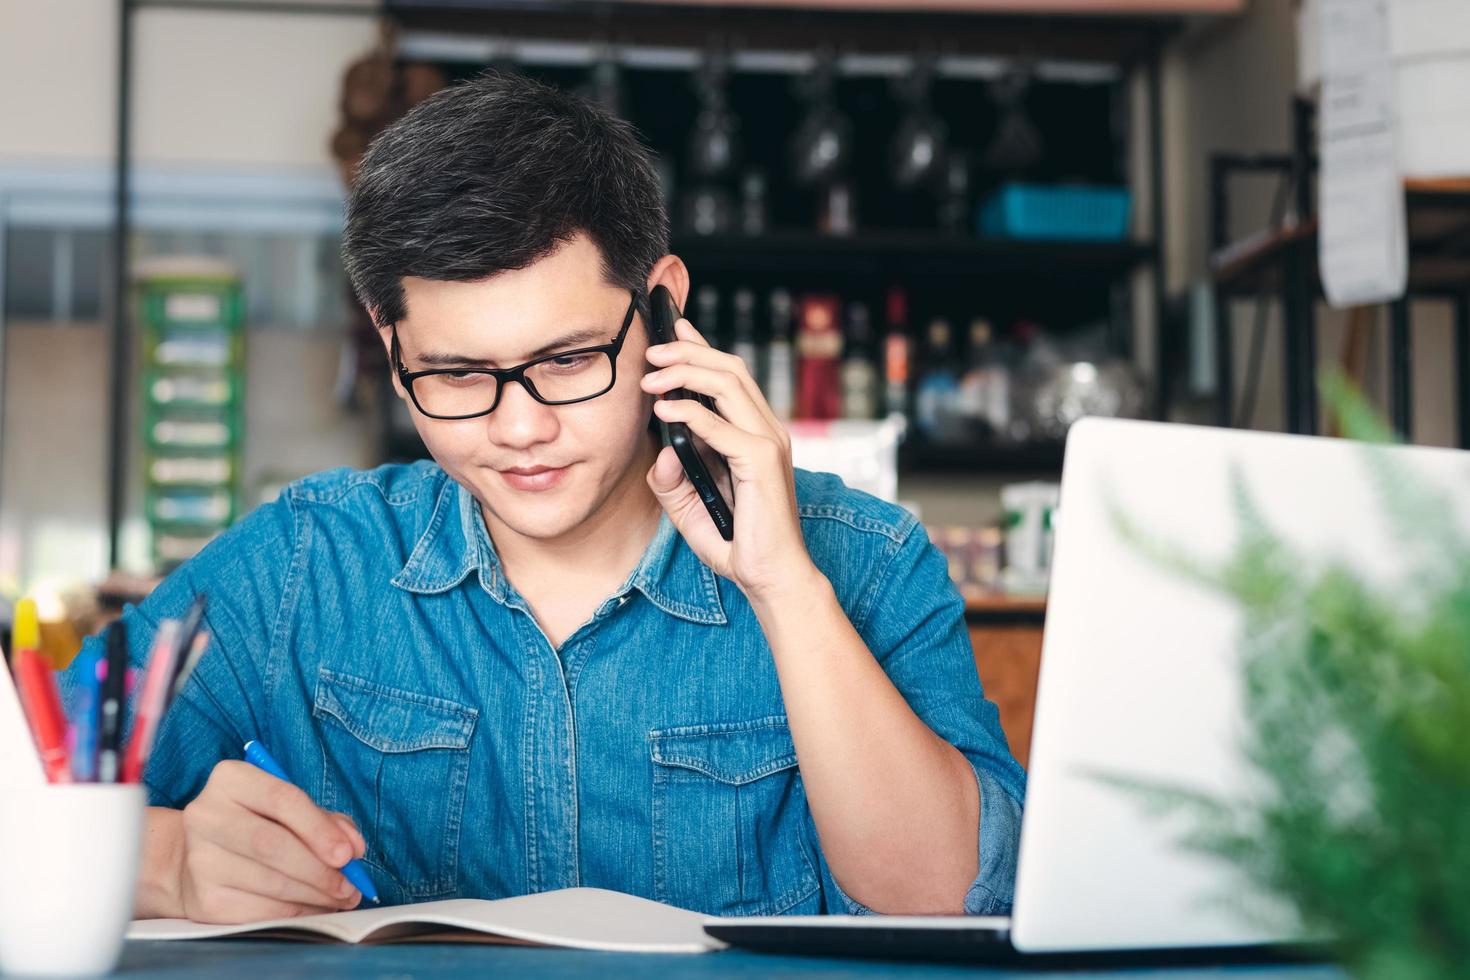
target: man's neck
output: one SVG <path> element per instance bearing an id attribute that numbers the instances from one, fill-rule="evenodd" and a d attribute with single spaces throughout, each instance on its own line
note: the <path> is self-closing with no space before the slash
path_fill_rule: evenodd
<path id="1" fill-rule="evenodd" d="M 630 466 L 601 507 L 580 524 L 555 539 L 534 539 L 519 534 L 498 520 L 482 506 L 482 514 L 506 577 L 523 593 L 539 590 L 542 583 L 562 582 L 579 591 L 590 586 L 610 590 L 622 582 L 638 564 L 656 532 L 663 509 L 647 485 L 646 475 L 660 448 L 650 437 L 638 459 Z"/>

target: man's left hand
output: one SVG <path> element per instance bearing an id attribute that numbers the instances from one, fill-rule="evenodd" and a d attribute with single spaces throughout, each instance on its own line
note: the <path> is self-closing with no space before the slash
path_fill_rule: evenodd
<path id="1" fill-rule="evenodd" d="M 816 569 L 805 546 L 798 519 L 789 433 L 770 407 L 741 357 L 712 348 L 687 319 L 681 318 L 675 324 L 676 341 L 648 348 L 647 360 L 658 369 L 642 378 L 643 391 L 659 394 L 681 387 L 713 398 L 719 413 L 712 412 L 694 399 L 658 400 L 653 411 L 665 422 L 681 422 L 727 461 L 733 486 L 734 538 L 727 543 L 721 536 L 672 447 L 664 447 L 646 477 L 652 490 L 695 554 L 713 570 L 734 582 L 753 601 L 781 594 L 785 590 L 809 582 Z"/>

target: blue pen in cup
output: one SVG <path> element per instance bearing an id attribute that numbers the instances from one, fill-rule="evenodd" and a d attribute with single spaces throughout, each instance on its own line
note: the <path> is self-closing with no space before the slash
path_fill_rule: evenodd
<path id="1" fill-rule="evenodd" d="M 244 747 L 245 760 L 270 775 L 283 781 L 294 784 L 282 768 L 258 741 L 253 740 L 246 743 Z M 340 869 L 349 882 L 368 900 L 376 904 L 379 900 L 377 890 L 360 861 L 354 858 Z"/>

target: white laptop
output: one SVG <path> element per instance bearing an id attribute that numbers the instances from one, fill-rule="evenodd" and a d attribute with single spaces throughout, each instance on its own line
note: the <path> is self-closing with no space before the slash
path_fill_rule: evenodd
<path id="1" fill-rule="evenodd" d="M 1367 467 L 1365 446 L 1342 440 L 1135 421 L 1086 419 L 1071 428 L 1065 458 L 1012 917 L 821 916 L 709 919 L 706 931 L 734 945 L 789 952 L 983 959 L 1029 954 L 1163 953 L 1167 957 L 1204 949 L 1217 956 L 1275 950 L 1302 938 L 1290 911 L 1256 892 L 1233 868 L 1180 843 L 1181 816 L 1153 815 L 1138 796 L 1096 777 L 1107 773 L 1238 797 L 1250 776 L 1238 750 L 1242 729 L 1236 607 L 1221 596 L 1170 575 L 1121 538 L 1108 508 L 1109 493 L 1138 526 L 1205 559 L 1227 556 L 1237 538 L 1231 468 L 1242 476 L 1266 520 L 1302 553 L 1344 559 L 1373 583 L 1388 585 L 1403 577 L 1403 548 L 1396 542 Z M 1470 530 L 1470 451 L 1393 447 L 1378 450 L 1451 499 L 1461 525 Z"/>

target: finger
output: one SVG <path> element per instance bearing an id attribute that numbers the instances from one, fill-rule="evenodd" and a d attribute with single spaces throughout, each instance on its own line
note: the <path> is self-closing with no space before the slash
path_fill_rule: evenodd
<path id="1" fill-rule="evenodd" d="M 335 912 L 335 908 L 297 904 L 266 898 L 226 886 L 210 889 L 197 905 L 190 908 L 190 918 L 200 922 L 224 924 L 235 924 L 259 922 Z"/>
<path id="2" fill-rule="evenodd" d="M 310 849 L 320 861 L 338 869 L 353 858 L 355 842 L 332 816 L 317 806 L 302 790 L 288 782 L 276 778 L 246 763 L 239 763 L 247 771 L 231 772 L 227 786 L 233 799 L 240 805 L 288 830 Z"/>
<path id="3" fill-rule="evenodd" d="M 738 379 L 766 420 L 768 425 L 783 442 L 789 443 L 789 434 L 769 404 L 764 394 L 750 373 L 748 365 L 739 356 L 712 348 L 690 325 L 691 338 L 648 348 L 646 357 L 657 367 L 665 368 L 669 366 L 684 363 L 700 367 L 726 371 Z"/>
<path id="4" fill-rule="evenodd" d="M 768 452 L 773 462 L 780 462 L 781 446 L 773 437 L 748 431 L 719 416 L 692 399 L 680 399 L 669 401 L 657 401 L 654 406 L 655 413 L 666 422 L 685 422 L 694 434 L 705 441 L 713 450 L 726 458 L 732 467 L 732 474 L 741 461 L 755 462 Z"/>
<path id="5" fill-rule="evenodd" d="M 364 856 L 366 851 L 366 844 L 365 840 L 348 814 L 334 812 L 329 814 L 346 831 L 354 843 L 354 856 L 360 858 Z"/>
<path id="6" fill-rule="evenodd" d="M 713 347 L 700 331 L 686 317 L 680 317 L 675 323 L 674 328 L 675 338 L 686 340 L 709 348 Z"/>
<path id="7" fill-rule="evenodd" d="M 770 421 L 759 410 L 750 393 L 737 376 L 728 372 L 685 363 L 671 365 L 644 376 L 639 383 L 646 392 L 661 394 L 680 388 L 684 388 L 713 398 L 720 414 L 737 426 L 758 434 L 774 435 Z"/>
<path id="8" fill-rule="evenodd" d="M 209 845 L 197 860 L 208 869 L 190 868 L 197 878 L 210 882 L 210 888 L 220 885 L 263 898 L 293 904 L 333 910 L 352 909 L 360 903 L 362 896 L 344 879 L 334 893 L 329 893 L 271 867 L 214 845 Z"/>
<path id="9" fill-rule="evenodd" d="M 744 361 L 736 355 L 712 347 L 702 341 L 683 339 L 649 347 L 645 356 L 654 366 L 663 366 L 676 363 L 691 363 L 701 366 L 748 374 Z"/>
<path id="10" fill-rule="evenodd" d="M 343 895 L 343 884 L 351 885 L 338 869 L 323 862 L 293 833 L 277 823 L 252 813 L 245 818 L 230 825 L 228 829 L 218 829 L 207 838 L 219 847 L 296 879 L 326 895 Z"/>

